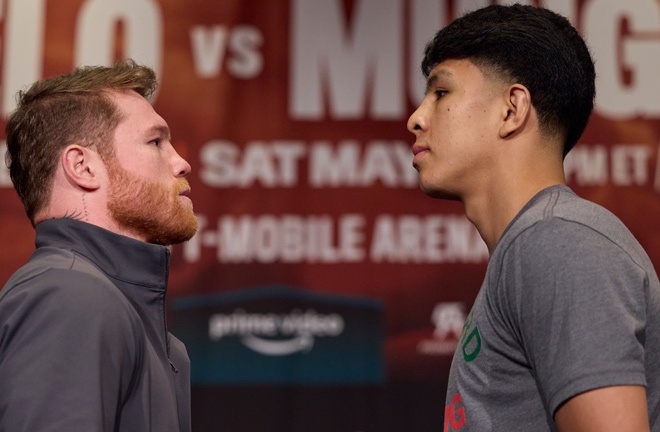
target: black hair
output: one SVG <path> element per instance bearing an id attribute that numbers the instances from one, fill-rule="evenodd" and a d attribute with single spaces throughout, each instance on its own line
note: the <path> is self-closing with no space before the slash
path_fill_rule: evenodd
<path id="1" fill-rule="evenodd" d="M 530 92 L 533 105 L 538 113 L 541 131 L 564 138 L 564 156 L 571 150 L 584 131 L 594 106 L 595 90 L 595 70 L 593 60 L 583 39 L 566 18 L 547 9 L 517 4 L 510 6 L 489 6 L 464 15 L 440 30 L 426 47 L 421 69 L 427 78 L 434 67 L 446 60 L 453 59 L 467 59 L 483 70 L 492 71 L 507 83 L 518 83 L 524 85 Z"/>

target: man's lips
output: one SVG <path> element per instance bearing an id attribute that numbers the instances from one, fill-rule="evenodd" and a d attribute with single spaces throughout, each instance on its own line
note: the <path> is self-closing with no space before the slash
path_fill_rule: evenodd
<path id="1" fill-rule="evenodd" d="M 419 167 L 420 159 L 424 156 L 422 155 L 429 151 L 429 148 L 423 145 L 417 144 L 415 144 L 412 149 L 413 157 L 413 159 L 412 164 L 414 168 L 419 170 Z"/>
<path id="2" fill-rule="evenodd" d="M 192 201 L 189 196 L 191 191 L 190 187 L 189 189 L 185 189 L 179 192 L 178 196 L 184 201 L 186 201 L 192 204 Z"/>
<path id="3" fill-rule="evenodd" d="M 412 149 L 413 156 L 414 155 L 416 155 L 422 152 L 427 151 L 428 151 L 428 147 L 422 145 L 416 144 L 415 144 Z"/>
<path id="4" fill-rule="evenodd" d="M 426 147 L 420 144 L 415 144 L 413 147 L 413 155 L 417 155 L 422 152 L 428 150 L 428 147 Z"/>

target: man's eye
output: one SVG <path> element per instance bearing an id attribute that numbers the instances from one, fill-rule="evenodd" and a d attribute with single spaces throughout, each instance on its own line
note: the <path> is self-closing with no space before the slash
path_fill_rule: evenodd
<path id="1" fill-rule="evenodd" d="M 161 141 L 161 140 L 162 139 L 159 138 L 149 141 L 150 144 L 155 144 L 156 146 L 160 145 Z"/>
<path id="2" fill-rule="evenodd" d="M 436 99 L 439 99 L 446 95 L 447 91 L 438 89 L 439 90 L 435 90 L 434 94 L 436 95 Z"/>

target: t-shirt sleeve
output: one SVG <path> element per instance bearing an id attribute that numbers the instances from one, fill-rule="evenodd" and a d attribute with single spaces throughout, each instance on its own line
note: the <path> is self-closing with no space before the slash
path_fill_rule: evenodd
<path id="1" fill-rule="evenodd" d="M 140 346 L 133 329 L 139 323 L 132 317 L 127 303 L 107 280 L 84 273 L 67 270 L 51 269 L 12 288 L 0 302 L 0 430 L 59 431 L 114 431 L 116 413 L 133 385 L 139 369 Z"/>
<path id="2" fill-rule="evenodd" d="M 547 409 L 553 415 L 561 404 L 577 394 L 596 388 L 619 385 L 645 385 L 644 360 L 645 327 L 646 319 L 645 291 L 648 287 L 647 275 L 622 248 L 601 234 L 584 225 L 559 219 L 553 219 L 540 222 L 519 236 L 508 251 L 504 268 L 512 269 L 506 276 L 508 285 L 515 287 L 509 300 L 520 334 L 521 342 Z"/>

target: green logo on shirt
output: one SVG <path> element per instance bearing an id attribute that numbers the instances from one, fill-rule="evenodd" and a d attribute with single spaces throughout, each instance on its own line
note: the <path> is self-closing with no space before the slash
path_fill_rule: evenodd
<path id="1" fill-rule="evenodd" d="M 461 341 L 463 357 L 466 362 L 470 362 L 476 359 L 481 349 L 481 336 L 477 325 L 475 325 L 471 330 L 474 311 L 469 314 L 462 331 Z"/>

